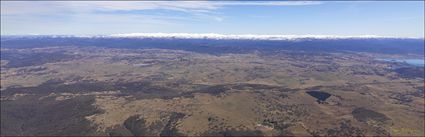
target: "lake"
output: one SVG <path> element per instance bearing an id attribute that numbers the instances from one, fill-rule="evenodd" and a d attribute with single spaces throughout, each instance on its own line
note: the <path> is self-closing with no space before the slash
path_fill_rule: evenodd
<path id="1" fill-rule="evenodd" d="M 319 103 L 323 103 L 328 98 L 332 95 L 330 94 L 325 92 L 319 91 L 307 91 L 307 95 L 308 94 L 313 97 L 317 99 L 316 101 Z"/>
<path id="2" fill-rule="evenodd" d="M 380 59 L 376 59 L 378 60 L 390 62 L 395 62 L 406 63 L 410 65 L 418 66 L 422 66 L 422 68 L 425 64 L 425 63 L 424 59 L 396 59 L 386 58 L 382 58 Z"/>

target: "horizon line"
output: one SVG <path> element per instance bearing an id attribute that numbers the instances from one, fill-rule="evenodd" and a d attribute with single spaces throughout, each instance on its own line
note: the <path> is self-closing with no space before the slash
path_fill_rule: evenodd
<path id="1" fill-rule="evenodd" d="M 377 38 L 410 39 L 425 39 L 425 36 L 421 37 L 396 36 L 372 35 L 368 34 L 360 35 L 331 35 L 325 34 L 327 35 L 315 34 L 230 34 L 208 33 L 165 33 L 160 32 L 156 33 L 126 33 L 104 34 L 83 34 L 79 35 L 73 34 L 17 34 L 5 34 L 7 35 L 1 34 L 0 36 L 14 36 L 19 37 L 34 36 L 38 36 L 42 37 L 42 36 L 65 37 L 83 37 L 106 38 L 171 38 L 194 39 L 247 39 L 268 40 L 277 40 L 300 39 L 304 38 L 327 39 L 337 39 L 360 38 Z"/>

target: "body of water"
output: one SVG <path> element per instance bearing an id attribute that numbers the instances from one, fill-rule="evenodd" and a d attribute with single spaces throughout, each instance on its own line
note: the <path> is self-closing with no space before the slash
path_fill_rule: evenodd
<path id="1" fill-rule="evenodd" d="M 307 95 L 308 94 L 313 97 L 317 99 L 316 101 L 319 103 L 323 103 L 328 98 L 332 95 L 331 94 L 321 91 L 307 91 Z"/>
<path id="2" fill-rule="evenodd" d="M 385 58 L 387 59 L 383 58 L 385 59 L 378 59 L 378 60 L 390 62 L 396 62 L 405 63 L 416 66 L 422 66 L 422 68 L 425 64 L 425 63 L 424 59 L 393 59 Z"/>

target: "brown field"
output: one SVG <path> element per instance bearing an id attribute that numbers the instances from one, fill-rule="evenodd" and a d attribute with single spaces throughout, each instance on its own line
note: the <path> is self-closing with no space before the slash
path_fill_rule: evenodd
<path id="1" fill-rule="evenodd" d="M 387 56 L 399 56 L 367 53 L 311 53 L 287 51 L 277 51 L 271 54 L 266 54 L 259 52 L 237 54 L 233 53 L 216 55 L 179 50 L 157 49 L 125 49 L 90 47 L 85 48 L 73 47 L 50 47 L 26 49 L 2 49 L 2 52 L 16 55 L 16 60 L 1 59 L 1 135 L 125 135 L 170 136 L 168 135 L 201 136 L 232 135 L 237 136 L 316 136 L 425 136 L 424 124 L 424 78 L 419 75 L 406 75 L 393 69 L 403 64 L 378 61 L 373 58 Z M 305 92 L 313 90 L 325 92 L 331 95 L 323 103 Z"/>

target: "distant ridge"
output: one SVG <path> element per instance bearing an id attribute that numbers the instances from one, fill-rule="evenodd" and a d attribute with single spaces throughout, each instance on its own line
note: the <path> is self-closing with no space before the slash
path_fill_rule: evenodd
<path id="1" fill-rule="evenodd" d="M 236 35 L 232 34 L 228 35 L 211 33 L 202 33 L 198 34 L 194 33 L 129 33 L 125 34 L 115 34 L 107 36 L 105 37 L 116 37 L 120 38 L 124 37 L 131 38 L 169 38 L 192 39 L 233 39 L 256 40 L 285 40 L 308 39 L 380 39 L 384 38 L 393 39 L 422 39 L 424 38 L 410 37 L 403 37 L 385 36 L 369 35 L 349 36 L 327 35 L 258 35 L 254 34 Z"/>
<path id="2" fill-rule="evenodd" d="M 205 33 L 122 33 L 124 34 L 101 35 L 2 35 L 2 37 L 15 38 L 65 38 L 69 37 L 86 38 L 159 38 L 174 39 L 172 38 L 179 39 L 205 39 L 228 40 L 290 40 L 311 39 L 330 39 L 328 40 L 337 39 L 425 39 L 422 37 L 401 37 L 389 36 L 367 35 L 348 36 L 332 35 L 268 35 L 246 34 L 239 35 L 231 34 L 227 34 Z"/>
<path id="3" fill-rule="evenodd" d="M 128 48 L 132 49 L 145 48 L 171 49 L 213 54 L 234 53 L 243 53 L 252 52 L 258 50 L 270 52 L 285 50 L 300 51 L 323 52 L 367 52 L 378 53 L 401 54 L 413 54 L 424 55 L 424 39 L 418 39 L 394 37 L 389 37 L 369 35 L 355 36 L 314 35 L 232 35 L 210 34 L 167 33 L 133 33 L 129 34 L 99 35 L 88 36 L 58 35 L 31 35 L 1 36 L 1 48 L 27 48 L 40 47 L 63 46 L 78 46 L 83 47 L 90 46 L 114 48 Z"/>

